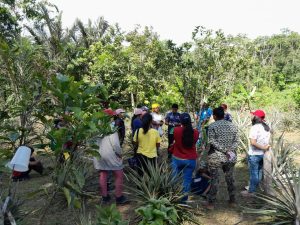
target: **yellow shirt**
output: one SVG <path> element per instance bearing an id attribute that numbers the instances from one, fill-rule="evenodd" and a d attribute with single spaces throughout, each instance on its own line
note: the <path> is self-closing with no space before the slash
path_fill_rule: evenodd
<path id="1" fill-rule="evenodd" d="M 139 131 L 138 138 L 138 148 L 137 153 L 139 153 L 146 156 L 146 157 L 151 158 L 157 157 L 157 149 L 156 144 L 161 142 L 161 139 L 157 130 L 150 128 L 146 134 L 144 134 L 144 132 L 143 128 L 140 128 Z M 133 139 L 135 143 L 137 138 L 136 139 L 137 133 L 136 131 Z"/>

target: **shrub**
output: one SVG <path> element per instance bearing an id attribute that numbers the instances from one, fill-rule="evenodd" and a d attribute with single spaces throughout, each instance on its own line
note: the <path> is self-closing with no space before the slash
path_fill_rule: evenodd
<path id="1" fill-rule="evenodd" d="M 174 206 L 170 203 L 168 199 L 164 198 L 160 198 L 162 199 L 149 199 L 148 204 L 145 206 L 141 207 L 136 210 L 137 213 L 142 216 L 142 221 L 138 224 L 141 225 L 172 225 L 177 224 L 178 216 L 177 211 Z"/>
<path id="2" fill-rule="evenodd" d="M 95 225 L 127 225 L 130 223 L 127 221 L 123 221 L 120 213 L 117 209 L 115 204 L 113 204 L 107 207 L 103 207 L 97 206 L 96 218 L 96 222 Z"/>
<path id="3" fill-rule="evenodd" d="M 299 87 L 295 89 L 294 89 L 293 93 L 293 97 L 296 103 L 298 108 L 300 108 L 300 87 Z"/>
<path id="4" fill-rule="evenodd" d="M 91 215 L 91 214 L 86 215 L 83 210 L 83 214 L 80 217 L 80 221 L 78 225 L 127 225 L 130 223 L 127 221 L 122 220 L 122 217 L 115 204 L 112 204 L 112 205 L 105 207 L 96 206 L 96 215 L 94 220 Z"/>
<path id="5" fill-rule="evenodd" d="M 182 175 L 176 177 L 172 176 L 171 169 L 166 162 L 163 162 L 159 165 L 155 166 L 150 163 L 147 166 L 147 171 L 143 171 L 144 175 L 140 177 L 137 171 L 131 170 L 127 177 L 131 184 L 128 188 L 132 194 L 132 198 L 138 203 L 138 206 L 143 207 L 147 206 L 150 200 L 159 200 L 163 198 L 167 200 L 170 204 L 169 206 L 174 208 L 178 212 L 178 217 L 177 224 L 180 224 L 184 221 L 189 221 L 198 224 L 194 217 L 197 213 L 195 209 L 187 205 L 181 204 L 181 200 L 184 196 L 182 189 L 183 189 L 182 182 L 178 182 Z"/>
<path id="6" fill-rule="evenodd" d="M 271 195 L 257 194 L 255 197 L 263 202 L 263 207 L 255 209 L 247 209 L 243 212 L 250 214 L 254 214 L 258 216 L 259 221 L 265 224 L 300 224 L 300 170 L 296 173 L 292 173 L 292 169 L 288 164 L 284 169 L 282 174 L 278 172 L 275 176 L 272 177 L 274 190 Z"/>

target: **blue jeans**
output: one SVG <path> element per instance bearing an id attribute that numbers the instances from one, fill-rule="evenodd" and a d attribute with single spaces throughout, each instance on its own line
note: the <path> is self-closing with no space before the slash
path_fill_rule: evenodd
<path id="1" fill-rule="evenodd" d="M 248 158 L 248 162 L 250 173 L 250 181 L 249 192 L 251 193 L 256 192 L 256 190 L 259 184 L 262 179 L 263 160 L 264 155 L 250 155 Z"/>
<path id="2" fill-rule="evenodd" d="M 178 174 L 182 173 L 183 175 L 183 190 L 185 194 L 189 193 L 191 191 L 191 187 L 192 179 L 193 172 L 196 166 L 196 160 L 183 160 L 172 157 L 172 164 L 171 162 L 172 167 L 172 171 L 174 176 L 178 176 Z M 187 194 L 184 200 L 187 200 Z"/>

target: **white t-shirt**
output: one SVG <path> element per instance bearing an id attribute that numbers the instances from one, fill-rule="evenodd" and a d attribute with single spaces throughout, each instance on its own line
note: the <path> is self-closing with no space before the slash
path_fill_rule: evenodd
<path id="1" fill-rule="evenodd" d="M 255 139 L 257 143 L 264 146 L 269 144 L 271 134 L 270 131 L 265 131 L 265 130 L 262 124 L 256 124 L 252 126 L 250 130 L 249 138 L 254 139 Z M 255 147 L 256 146 L 250 145 L 250 148 L 248 152 L 249 155 L 263 155 L 264 153 L 264 151 Z"/>
<path id="2" fill-rule="evenodd" d="M 161 120 L 162 122 L 164 118 L 163 117 L 161 114 L 158 114 L 154 112 L 152 112 L 153 121 L 154 121 L 157 125 L 153 126 L 154 129 L 158 130 L 158 131 L 161 137 L 163 135 L 163 131 L 162 126 L 158 125 L 158 124 L 160 124 Z"/>
<path id="3" fill-rule="evenodd" d="M 154 112 L 152 112 L 153 121 L 158 122 L 156 123 L 160 123 L 163 119 L 163 116 L 160 114 L 158 114 Z"/>

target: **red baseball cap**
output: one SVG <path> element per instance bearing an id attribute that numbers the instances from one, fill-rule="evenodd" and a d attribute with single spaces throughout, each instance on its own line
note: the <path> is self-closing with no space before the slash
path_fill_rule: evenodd
<path id="1" fill-rule="evenodd" d="M 260 118 L 263 119 L 265 118 L 265 112 L 262 110 L 255 110 L 257 111 L 251 112 L 251 114 Z"/>
<path id="2" fill-rule="evenodd" d="M 113 110 L 109 108 L 110 109 L 104 109 L 103 112 L 108 115 L 111 116 L 117 115 L 115 114 L 117 113 Z"/>

